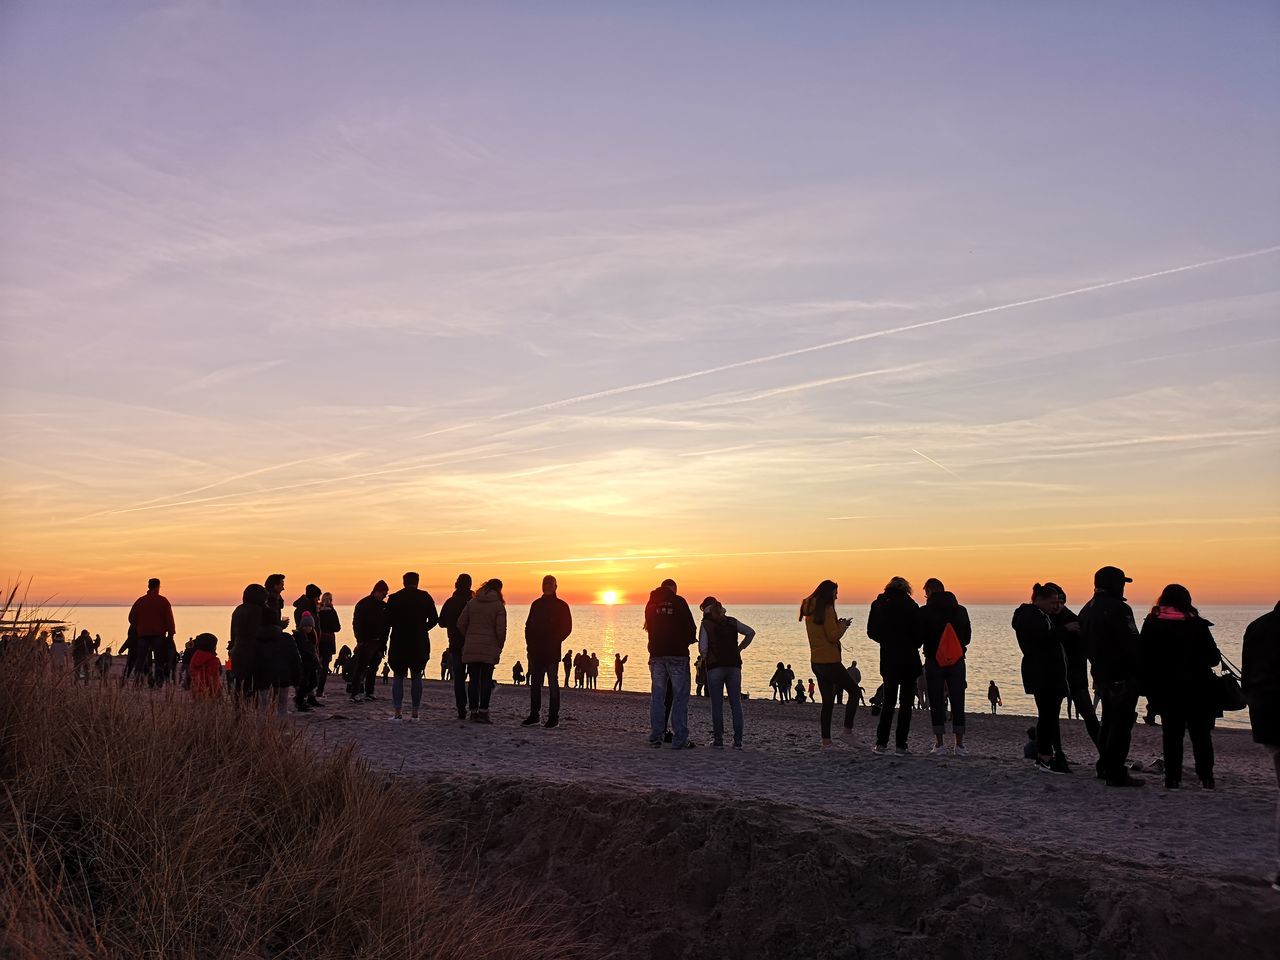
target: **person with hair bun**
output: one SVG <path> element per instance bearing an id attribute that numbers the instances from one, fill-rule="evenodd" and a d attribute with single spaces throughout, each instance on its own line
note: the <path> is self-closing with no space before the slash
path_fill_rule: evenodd
<path id="1" fill-rule="evenodd" d="M 1067 669 L 1065 653 L 1051 612 L 1060 604 L 1058 588 L 1051 584 L 1035 583 L 1030 601 L 1018 607 L 1012 616 L 1012 626 L 1022 653 L 1021 672 L 1025 691 L 1033 697 L 1037 708 L 1037 754 L 1034 765 L 1038 771 L 1064 774 L 1071 772 L 1061 745 L 1060 714 L 1063 701 L 1067 693 Z"/>
<path id="2" fill-rule="evenodd" d="M 1162 719 L 1165 788 L 1175 789 L 1181 786 L 1184 737 L 1190 734 L 1196 774 L 1205 789 L 1215 788 L 1212 728 L 1216 706 L 1212 668 L 1221 662 L 1221 654 L 1211 634 L 1212 623 L 1200 617 L 1187 588 L 1177 583 L 1166 586 L 1144 621 L 1141 630 L 1145 686 L 1149 702 Z"/>

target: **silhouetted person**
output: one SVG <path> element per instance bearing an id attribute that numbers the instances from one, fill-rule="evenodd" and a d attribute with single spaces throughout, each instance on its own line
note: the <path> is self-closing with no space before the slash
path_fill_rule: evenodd
<path id="1" fill-rule="evenodd" d="M 441 607 L 439 623 L 447 632 L 449 665 L 454 691 L 456 712 L 459 720 L 466 720 L 468 703 L 466 671 L 462 659 L 464 637 L 458 626 L 458 621 L 463 611 L 473 596 L 471 575 L 461 572 L 456 579 L 454 591 Z"/>
<path id="2" fill-rule="evenodd" d="M 72 640 L 72 657 L 75 680 L 87 683 L 89 678 L 89 663 L 96 649 L 94 640 L 87 630 L 83 630 Z"/>
<path id="3" fill-rule="evenodd" d="M 386 601 L 389 591 L 388 583 L 380 579 L 373 586 L 370 594 L 357 602 L 352 615 L 352 631 L 356 644 L 352 656 L 351 680 L 348 685 L 351 702 L 356 703 L 374 699 L 374 688 L 378 664 L 385 650 L 386 624 Z"/>
<path id="4" fill-rule="evenodd" d="M 723 749 L 723 701 L 727 690 L 733 725 L 733 747 L 740 750 L 743 744 L 744 722 L 741 700 L 741 653 L 753 640 L 755 632 L 751 627 L 726 614 L 724 606 L 714 597 L 708 597 L 699 605 L 704 617 L 699 629 L 699 648 L 707 676 L 708 692 L 711 702 L 714 747 Z"/>
<path id="5" fill-rule="evenodd" d="M 1033 725 L 1026 730 L 1028 741 L 1024 746 L 1024 759 L 1035 761 L 1038 759 L 1039 751 L 1039 739 L 1037 726 Z"/>
<path id="6" fill-rule="evenodd" d="M 695 696 L 699 698 L 704 696 L 706 684 L 706 673 L 704 664 L 701 657 L 695 659 L 694 667 L 695 683 Z"/>
<path id="7" fill-rule="evenodd" d="M 318 696 L 323 696 L 330 671 L 331 662 L 336 653 L 336 634 L 341 631 L 340 619 L 334 606 L 332 594 L 324 591 L 319 599 L 317 617 L 318 650 L 319 662 L 319 675 L 317 690 Z"/>
<path id="8" fill-rule="evenodd" d="M 276 612 L 279 626 L 283 629 L 287 627 L 288 621 L 283 614 L 284 604 L 285 574 L 275 573 L 268 576 L 264 582 L 264 586 L 268 592 L 267 606 Z"/>
<path id="9" fill-rule="evenodd" d="M 188 671 L 192 696 L 197 699 L 213 699 L 221 697 L 222 692 L 221 675 L 221 668 L 217 655 L 217 639 L 213 634 L 201 633 L 192 640 L 193 649 Z"/>
<path id="10" fill-rule="evenodd" d="M 344 644 L 339 651 L 333 666 L 333 673 L 343 681 L 345 687 L 349 687 L 351 681 L 353 661 L 353 652 L 350 646 Z"/>
<path id="11" fill-rule="evenodd" d="M 1280 791 L 1280 602 L 1272 610 L 1250 623 L 1243 636 L 1241 671 L 1243 692 L 1248 703 L 1253 739 L 1269 752 L 1274 762 L 1277 786 Z M 1276 871 L 1272 883 L 1273 889 L 1280 891 L 1280 792 L 1277 796 L 1277 852 Z"/>
<path id="12" fill-rule="evenodd" d="M 784 689 L 787 683 L 786 672 L 785 666 L 783 662 L 778 662 L 775 670 L 770 680 L 770 685 L 773 690 L 773 695 L 772 699 L 785 701 L 786 698 Z"/>
<path id="13" fill-rule="evenodd" d="M 297 648 L 301 668 L 299 678 L 295 688 L 294 705 L 296 712 L 304 713 L 319 705 L 314 695 L 318 673 L 317 636 L 315 618 L 309 610 L 295 608 L 295 618 L 296 628 L 293 635 Z"/>
<path id="14" fill-rule="evenodd" d="M 467 668 L 470 718 L 473 722 L 490 724 L 489 707 L 493 685 L 493 673 L 505 645 L 507 625 L 505 604 L 502 594 L 502 581 L 495 578 L 484 582 L 464 609 L 458 621 L 458 626 L 464 636 L 463 661 Z"/>
<path id="15" fill-rule="evenodd" d="M 387 601 L 385 630 L 388 639 L 387 661 L 394 675 L 392 686 L 393 720 L 401 720 L 405 677 L 411 676 L 411 719 L 418 719 L 422 695 L 422 679 L 430 654 L 429 630 L 438 624 L 438 613 L 433 599 L 429 593 L 419 588 L 419 575 L 415 572 L 406 572 L 402 577 L 403 588 L 390 596 Z"/>
<path id="16" fill-rule="evenodd" d="M 1073 705 L 1077 714 L 1085 722 L 1086 732 L 1096 746 L 1100 727 L 1089 688 L 1087 656 L 1078 616 L 1066 607 L 1066 593 L 1058 584 L 1050 583 L 1045 585 L 1058 590 L 1059 603 L 1048 612 L 1059 630 L 1059 636 L 1066 656 L 1067 672 L 1067 701 L 1069 718 Z"/>
<path id="17" fill-rule="evenodd" d="M 990 680 L 987 695 L 990 704 L 992 717 L 997 715 L 997 707 L 1003 705 L 1000 691 L 994 680 Z"/>
<path id="18" fill-rule="evenodd" d="M 883 698 L 873 753 L 886 754 L 889 736 L 893 728 L 895 703 L 900 704 L 895 742 L 897 755 L 909 753 L 908 741 L 916 680 L 923 673 L 918 653 L 920 639 L 917 627 L 918 606 L 911 596 L 911 585 L 903 578 L 894 576 L 871 605 L 868 617 L 867 632 L 870 638 L 880 646 L 880 670 L 883 681 Z"/>
<path id="19" fill-rule="evenodd" d="M 267 607 L 268 594 L 264 585 L 255 583 L 245 587 L 242 596 L 242 602 L 232 613 L 229 631 L 229 653 L 233 665 L 234 689 L 237 695 L 245 701 L 254 701 L 256 690 L 270 688 L 269 681 L 264 688 L 258 685 L 259 673 L 266 670 L 260 660 L 260 647 L 259 636 Z"/>
<path id="20" fill-rule="evenodd" d="M 628 657 L 615 652 L 615 661 L 614 666 L 616 679 L 613 688 L 614 691 L 621 691 L 623 688 L 624 670 Z"/>
<path id="21" fill-rule="evenodd" d="M 1177 583 L 1165 586 L 1156 604 L 1144 620 L 1140 633 L 1146 695 L 1150 704 L 1154 704 L 1162 717 L 1164 779 L 1167 789 L 1181 786 L 1185 734 L 1190 735 L 1197 777 L 1204 788 L 1211 789 L 1215 787 L 1212 730 L 1217 707 L 1215 682 L 1212 669 L 1221 662 L 1221 654 L 1211 634 L 1212 623 L 1200 617 L 1187 588 Z"/>
<path id="22" fill-rule="evenodd" d="M 442 651 L 440 659 L 440 680 L 445 681 L 451 679 L 452 675 L 451 665 L 450 661 L 451 657 L 448 646 Z M 440 612 L 443 618 L 443 605 Z M 447 606 L 448 599 L 444 602 Z"/>
<path id="23" fill-rule="evenodd" d="M 599 658 L 597 654 L 592 652 L 589 658 L 588 668 L 589 688 L 593 690 L 598 689 Z"/>
<path id="24" fill-rule="evenodd" d="M 1080 611 L 1081 630 L 1092 665 L 1093 679 L 1102 696 L 1102 717 L 1099 734 L 1097 774 L 1111 786 L 1141 786 L 1143 781 L 1130 775 L 1126 767 L 1142 674 L 1141 647 L 1139 634 L 1132 610 L 1124 598 L 1125 584 L 1132 582 L 1118 567 L 1106 566 L 1094 573 L 1095 594 Z"/>
<path id="25" fill-rule="evenodd" d="M 562 662 L 564 670 L 564 684 L 567 688 L 569 684 L 571 670 L 573 662 L 573 653 L 570 649 L 564 655 Z"/>
<path id="26" fill-rule="evenodd" d="M 795 685 L 794 698 L 796 702 L 803 703 L 806 701 L 806 696 L 804 688 L 803 681 L 797 680 Z"/>
<path id="27" fill-rule="evenodd" d="M 804 623 L 809 647 L 811 667 L 816 677 L 822 700 L 820 715 L 820 734 L 822 747 L 832 747 L 831 723 L 837 691 L 857 692 L 852 680 L 843 665 L 842 640 L 852 622 L 849 618 L 837 617 L 835 605 L 838 594 L 838 583 L 824 579 L 800 605 L 798 619 Z M 852 696 L 845 708 L 843 719 L 844 738 L 851 741 L 857 708 L 857 698 Z"/>
<path id="28" fill-rule="evenodd" d="M 962 757 L 968 754 L 964 746 L 965 722 L 966 656 L 972 633 L 968 612 L 936 577 L 925 581 L 926 604 L 920 608 L 917 619 L 924 658 L 924 674 L 928 691 L 928 701 L 935 744 L 930 753 L 936 755 L 947 753 Z M 949 751 L 943 746 L 948 701 L 950 703 L 954 745 Z"/>
<path id="29" fill-rule="evenodd" d="M 513 685 L 523 685 L 525 681 L 525 675 L 523 665 L 518 659 L 514 664 L 512 670 Z"/>
<path id="30" fill-rule="evenodd" d="M 1059 603 L 1057 586 L 1037 583 L 1032 589 L 1031 602 L 1020 605 L 1014 612 L 1011 624 L 1022 652 L 1021 673 L 1025 692 L 1032 696 L 1037 708 L 1037 746 L 1036 769 L 1045 772 L 1064 774 L 1071 772 L 1061 745 L 1060 714 L 1063 700 L 1067 692 L 1067 674 L 1066 657 L 1060 638 L 1062 633 L 1050 613 Z"/>
<path id="31" fill-rule="evenodd" d="M 563 643 L 572 634 L 572 615 L 568 604 L 556 595 L 558 584 L 555 577 L 548 575 L 542 580 L 542 595 L 531 604 L 525 626 L 526 651 L 529 659 L 530 697 L 530 712 L 522 725 L 531 726 L 541 722 L 541 694 L 544 677 L 549 690 L 549 710 L 546 728 L 556 728 L 559 722 L 560 696 L 558 672 L 561 661 Z"/>
<path id="32" fill-rule="evenodd" d="M 667 579 L 650 594 L 644 613 L 644 627 L 648 635 L 649 666 L 651 674 L 650 733 L 649 744 L 659 748 L 663 742 L 667 719 L 666 701 L 669 692 L 671 698 L 670 717 L 673 749 L 685 749 L 693 746 L 688 737 L 687 715 L 690 684 L 689 646 L 696 642 L 696 624 L 686 601 L 678 595 L 675 581 Z"/>
<path id="33" fill-rule="evenodd" d="M 174 647 L 175 626 L 172 608 L 169 601 L 159 593 L 160 580 L 152 577 L 148 582 L 147 592 L 136 600 L 130 610 L 128 617 L 130 632 L 130 657 L 125 669 L 126 676 L 137 676 L 150 673 L 152 656 L 156 659 L 156 670 L 161 682 L 168 670 L 168 651 Z"/>

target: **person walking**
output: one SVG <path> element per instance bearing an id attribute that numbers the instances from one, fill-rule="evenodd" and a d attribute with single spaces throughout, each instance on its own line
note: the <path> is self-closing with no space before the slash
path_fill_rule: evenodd
<path id="1" fill-rule="evenodd" d="M 1081 631 L 1092 666 L 1094 682 L 1102 697 L 1102 716 L 1099 733 L 1097 775 L 1111 787 L 1140 787 L 1144 781 L 1131 775 L 1126 766 L 1142 676 L 1141 641 L 1133 613 L 1124 596 L 1125 585 L 1132 582 L 1120 568 L 1104 565 L 1094 575 L 1095 594 L 1079 612 Z"/>
<path id="2" fill-rule="evenodd" d="M 831 724 L 836 691 L 841 690 L 850 694 L 843 716 L 843 736 L 847 742 L 852 740 L 857 707 L 856 687 L 843 664 L 841 641 L 853 621 L 848 618 L 839 618 L 836 613 L 835 604 L 838 594 L 838 585 L 832 580 L 823 580 L 810 595 L 801 602 L 798 619 L 804 623 L 810 651 L 810 661 L 821 697 L 820 722 L 820 735 L 822 748 L 832 748 Z"/>
<path id="3" fill-rule="evenodd" d="M 648 635 L 649 666 L 651 675 L 650 730 L 649 744 L 656 748 L 662 746 L 667 722 L 666 700 L 670 696 L 670 716 L 673 749 L 686 749 L 695 746 L 689 739 L 687 721 L 690 680 L 689 646 L 696 642 L 696 625 L 687 602 L 678 595 L 676 581 L 668 579 L 651 592 L 644 611 L 644 628 Z"/>
<path id="4" fill-rule="evenodd" d="M 997 715 L 997 707 L 1003 705 L 1001 694 L 999 689 L 994 680 L 990 680 L 987 695 L 990 704 L 992 717 Z"/>
<path id="5" fill-rule="evenodd" d="M 418 720 L 423 688 L 422 683 L 426 665 L 430 658 L 430 630 L 438 624 L 438 613 L 433 599 L 428 592 L 419 588 L 420 574 L 411 571 L 404 574 L 402 580 L 403 588 L 390 596 L 387 602 L 384 630 L 387 640 L 387 661 L 393 673 L 392 691 L 393 721 L 401 721 L 404 695 L 404 682 L 407 676 L 411 679 L 411 719 Z"/>
<path id="6" fill-rule="evenodd" d="M 1278 791 L 1280 790 L 1280 602 L 1272 610 L 1250 623 L 1244 632 L 1241 665 L 1242 687 L 1248 706 L 1253 739 L 1270 753 L 1274 764 Z M 1280 891 L 1280 791 L 1277 796 L 1277 850 L 1276 871 L 1271 884 L 1274 890 Z"/>
<path id="7" fill-rule="evenodd" d="M 614 666 L 616 679 L 613 688 L 614 692 L 620 692 L 623 688 L 624 669 L 629 655 L 625 656 L 615 652 L 615 661 Z"/>
<path id="8" fill-rule="evenodd" d="M 1067 598 L 1065 591 L 1057 584 L 1049 583 L 1044 585 L 1058 591 L 1058 604 L 1048 612 L 1058 630 L 1066 658 L 1068 694 L 1067 698 L 1068 718 L 1073 706 L 1076 713 L 1084 722 L 1089 739 L 1096 745 L 1098 740 L 1099 724 L 1089 688 L 1087 660 L 1087 655 L 1078 616 L 1066 606 Z"/>
<path id="9" fill-rule="evenodd" d="M 938 578 L 930 578 L 923 584 L 927 602 L 919 610 L 918 619 L 928 697 L 928 704 L 935 742 L 929 753 L 935 755 L 967 756 L 964 740 L 966 725 L 965 719 L 966 657 L 972 634 L 968 612 Z M 945 726 L 948 700 L 951 707 L 953 746 L 944 747 Z"/>
<path id="10" fill-rule="evenodd" d="M 377 669 L 385 648 L 386 624 L 386 601 L 389 591 L 389 585 L 381 579 L 374 584 L 369 595 L 357 602 L 352 615 L 352 631 L 356 644 L 352 656 L 351 680 L 348 687 L 351 703 L 358 703 L 373 700 Z"/>
<path id="11" fill-rule="evenodd" d="M 1203 788 L 1215 788 L 1212 731 L 1216 707 L 1212 668 L 1221 662 L 1221 654 L 1211 634 L 1212 623 L 1200 616 L 1186 587 L 1179 584 L 1168 584 L 1144 620 L 1140 631 L 1145 688 L 1148 699 L 1162 718 L 1164 781 L 1166 788 L 1175 789 L 1181 786 L 1185 735 L 1190 734 L 1196 774 Z"/>
<path id="12" fill-rule="evenodd" d="M 457 625 L 463 611 L 474 595 L 472 588 L 472 577 L 466 573 L 460 573 L 456 578 L 454 591 L 441 607 L 438 624 L 446 630 L 448 646 L 449 667 L 454 691 L 456 712 L 459 720 L 466 720 L 468 703 L 466 671 L 462 659 L 462 651 L 465 637 Z"/>
<path id="13" fill-rule="evenodd" d="M 174 639 L 176 631 L 173 613 L 169 600 L 160 594 L 160 579 L 150 578 L 147 585 L 147 592 L 133 603 L 128 614 L 130 654 L 125 673 L 140 679 L 145 674 L 154 686 L 159 676 L 161 683 L 167 669 L 168 653 L 169 648 L 176 650 Z M 151 662 L 154 655 L 156 661 L 155 674 L 152 674 Z"/>
<path id="14" fill-rule="evenodd" d="M 529 663 L 530 695 L 530 711 L 522 726 L 533 726 L 541 722 L 541 697 L 544 677 L 549 690 L 549 710 L 545 728 L 553 729 L 559 726 L 560 696 L 558 676 L 564 642 L 572 633 L 572 614 L 569 605 L 557 596 L 558 582 L 554 576 L 546 575 L 542 582 L 542 595 L 531 603 L 525 626 L 526 647 Z"/>
<path id="15" fill-rule="evenodd" d="M 89 662 L 96 650 L 96 642 L 86 629 L 82 630 L 73 640 L 71 646 L 73 666 L 73 675 L 76 681 L 87 684 L 89 679 Z"/>
<path id="16" fill-rule="evenodd" d="M 458 627 L 464 638 L 462 658 L 467 670 L 470 717 L 472 722 L 490 724 L 489 708 L 494 668 L 499 661 L 506 638 L 507 619 L 501 580 L 491 579 L 480 586 L 459 617 Z"/>
<path id="17" fill-rule="evenodd" d="M 329 674 L 331 663 L 337 651 L 336 636 L 341 630 L 341 622 L 333 603 L 333 598 L 331 592 L 323 592 L 319 599 L 316 624 L 318 637 L 319 673 L 317 689 L 318 696 L 323 698 Z"/>
<path id="18" fill-rule="evenodd" d="M 867 625 L 868 636 L 880 646 L 880 667 L 883 683 L 883 698 L 873 753 L 880 755 L 887 753 L 889 736 L 893 726 L 895 703 L 899 706 L 894 752 L 899 756 L 909 754 L 908 741 L 916 680 L 923 672 L 918 653 L 920 641 L 917 625 L 919 605 L 913 600 L 911 584 L 902 577 L 893 577 L 871 605 Z"/>
<path id="19" fill-rule="evenodd" d="M 698 634 L 699 651 L 707 673 L 707 690 L 710 697 L 714 748 L 723 749 L 723 701 L 727 690 L 733 726 L 733 747 L 738 750 L 743 748 L 744 721 L 741 703 L 741 653 L 753 640 L 755 632 L 751 627 L 726 614 L 724 606 L 714 597 L 706 597 L 699 607 L 704 616 Z"/>
<path id="20" fill-rule="evenodd" d="M 1071 772 L 1062 748 L 1060 729 L 1060 714 L 1063 700 L 1067 693 L 1067 669 L 1066 656 L 1061 643 L 1061 632 L 1050 613 L 1058 604 L 1058 589 L 1054 585 L 1036 583 L 1032 589 L 1031 602 L 1020 605 L 1014 612 L 1011 623 L 1022 655 L 1021 672 L 1025 692 L 1032 696 L 1037 708 L 1037 756 L 1034 764 L 1038 771 L 1062 774 Z"/>

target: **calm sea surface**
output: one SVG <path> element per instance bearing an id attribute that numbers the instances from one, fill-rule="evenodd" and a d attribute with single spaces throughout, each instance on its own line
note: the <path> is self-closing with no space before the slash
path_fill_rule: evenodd
<path id="1" fill-rule="evenodd" d="M 974 637 L 968 652 L 968 710 L 987 710 L 986 686 L 994 678 L 1001 691 L 1006 711 L 1034 715 L 1032 699 L 1021 690 L 1019 649 L 1009 625 L 1013 607 L 1006 605 L 969 605 Z M 574 631 L 570 641 L 576 650 L 586 648 L 601 657 L 600 689 L 605 690 L 614 684 L 613 661 L 615 651 L 629 657 L 623 689 L 647 689 L 646 636 L 642 628 L 643 608 L 638 605 L 582 605 L 574 608 Z M 737 605 L 728 611 L 758 631 L 754 642 L 744 653 L 743 688 L 755 697 L 771 697 L 768 681 L 778 661 L 788 663 L 806 683 L 810 675 L 804 626 L 797 622 L 797 605 Z M 845 661 L 856 659 L 863 672 L 863 685 L 869 698 L 878 684 L 878 647 L 865 636 L 866 605 L 839 605 L 840 616 L 852 616 L 854 623 L 844 641 Z M 1264 606 L 1203 607 L 1201 613 L 1215 624 L 1214 635 L 1225 656 L 1239 665 L 1242 635 L 1247 624 L 1272 608 Z M 224 656 L 232 607 L 194 606 L 174 608 L 179 640 L 205 631 L 220 638 L 219 653 Z M 64 616 L 80 628 L 102 635 L 103 645 L 118 648 L 127 630 L 127 607 L 81 607 Z M 497 677 L 509 681 L 509 667 L 517 660 L 526 661 L 522 629 L 528 606 L 513 604 L 508 609 L 510 638 Z M 350 643 L 349 629 L 350 607 L 337 607 L 344 627 L 337 644 Z M 432 655 L 437 661 L 444 644 L 443 631 L 432 631 Z M 1246 713 L 1229 714 L 1224 723 L 1247 726 Z M 436 666 L 427 676 L 440 676 Z"/>

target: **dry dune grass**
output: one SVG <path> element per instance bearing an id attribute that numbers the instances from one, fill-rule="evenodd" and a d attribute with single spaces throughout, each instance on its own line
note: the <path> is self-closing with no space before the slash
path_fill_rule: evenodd
<path id="1" fill-rule="evenodd" d="M 480 893 L 470 881 L 442 867 L 424 839 L 435 826 L 419 797 L 371 772 L 345 751 L 312 750 L 288 727 L 218 702 L 193 703 L 189 695 L 151 695 L 112 684 L 81 686 L 52 671 L 42 644 L 12 641 L 0 658 L 0 953 L 15 958 L 373 958 L 548 958 L 581 953 L 564 932 L 506 894 Z"/>

